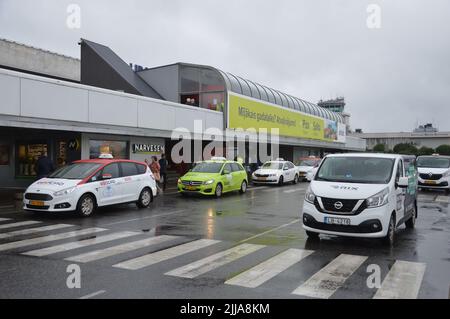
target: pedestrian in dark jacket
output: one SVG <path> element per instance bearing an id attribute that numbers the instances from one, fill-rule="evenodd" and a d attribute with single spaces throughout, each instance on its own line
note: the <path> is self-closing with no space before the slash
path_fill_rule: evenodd
<path id="1" fill-rule="evenodd" d="M 35 170 L 37 175 L 37 179 L 40 179 L 46 177 L 55 170 L 54 164 L 52 160 L 47 157 L 47 153 L 43 153 L 38 159 L 35 165 Z"/>
<path id="2" fill-rule="evenodd" d="M 163 190 L 166 190 L 167 180 L 167 168 L 168 162 L 166 158 L 165 159 L 165 154 L 161 154 L 161 157 L 159 161 L 160 169 L 160 176 L 162 180 L 163 188 Z"/>

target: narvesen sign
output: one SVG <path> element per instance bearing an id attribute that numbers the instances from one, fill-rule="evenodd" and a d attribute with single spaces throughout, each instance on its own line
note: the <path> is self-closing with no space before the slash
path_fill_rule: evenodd
<path id="1" fill-rule="evenodd" d="M 253 128 L 257 130 L 266 129 L 278 128 L 281 136 L 336 142 L 341 142 L 345 143 L 345 125 L 342 129 L 342 124 L 329 120 L 313 116 L 297 111 L 285 109 L 285 108 L 258 101 L 233 93 L 229 93 L 228 114 L 228 128 L 233 129 L 246 129 Z"/>
<path id="2" fill-rule="evenodd" d="M 142 154 L 159 154 L 163 152 L 164 151 L 164 147 L 162 145 L 156 144 L 134 144 L 133 143 L 132 148 L 133 153 Z"/>

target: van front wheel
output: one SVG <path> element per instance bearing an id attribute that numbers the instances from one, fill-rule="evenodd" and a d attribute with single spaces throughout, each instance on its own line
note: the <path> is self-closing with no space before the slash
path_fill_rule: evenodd
<path id="1" fill-rule="evenodd" d="M 384 244 L 386 245 L 393 246 L 395 241 L 395 217 L 393 213 L 390 220 L 390 221 L 388 225 L 388 230 L 386 235 L 383 239 Z"/>

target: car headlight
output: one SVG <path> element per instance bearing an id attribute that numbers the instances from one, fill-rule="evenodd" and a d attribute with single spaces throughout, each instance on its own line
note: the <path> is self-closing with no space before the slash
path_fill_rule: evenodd
<path id="1" fill-rule="evenodd" d="M 309 187 L 306 192 L 305 195 L 305 201 L 306 201 L 313 204 L 315 200 L 316 196 L 315 195 L 312 191 L 310 187 Z"/>
<path id="2" fill-rule="evenodd" d="M 212 180 L 208 180 L 202 183 L 205 185 L 209 185 L 213 183 L 214 183 L 214 179 L 210 179 Z"/>
<path id="3" fill-rule="evenodd" d="M 181 179 L 178 179 L 177 183 L 180 184 L 182 183 Z"/>
<path id="4" fill-rule="evenodd" d="M 368 208 L 379 207 L 384 205 L 388 203 L 389 188 L 385 188 L 385 189 L 378 193 L 367 199 L 366 200 L 366 204 Z"/>
<path id="5" fill-rule="evenodd" d="M 60 196 L 67 195 L 73 192 L 76 188 L 76 186 L 74 187 L 69 188 L 59 191 L 55 192 L 54 195 L 55 196 Z"/>

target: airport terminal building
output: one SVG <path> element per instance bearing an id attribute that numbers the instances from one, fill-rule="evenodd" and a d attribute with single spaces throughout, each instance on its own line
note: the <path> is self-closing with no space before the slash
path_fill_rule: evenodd
<path id="1" fill-rule="evenodd" d="M 101 153 L 111 153 L 114 157 L 141 160 L 148 159 L 153 155 L 168 154 L 171 170 L 178 170 L 177 166 L 171 162 L 170 151 L 177 141 L 171 138 L 173 133 L 181 129 L 193 132 L 199 124 L 203 130 L 215 128 L 225 133 L 243 129 L 256 129 L 256 136 L 265 128 L 275 128 L 279 130 L 279 155 L 294 162 L 301 157 L 332 152 L 363 151 L 367 148 L 364 139 L 346 135 L 344 119 L 341 114 L 323 108 L 299 98 L 209 66 L 178 63 L 152 68 L 132 67 L 106 46 L 83 39 L 79 42 L 81 49 L 80 60 L 5 40 L 0 40 L 0 187 L 27 187 L 35 178 L 34 164 L 37 155 L 45 151 L 57 166 L 79 159 L 95 158 Z M 200 136 L 193 134 L 192 141 L 202 139 L 202 147 L 215 137 L 207 134 Z M 245 156 L 246 163 L 259 160 Z"/>

